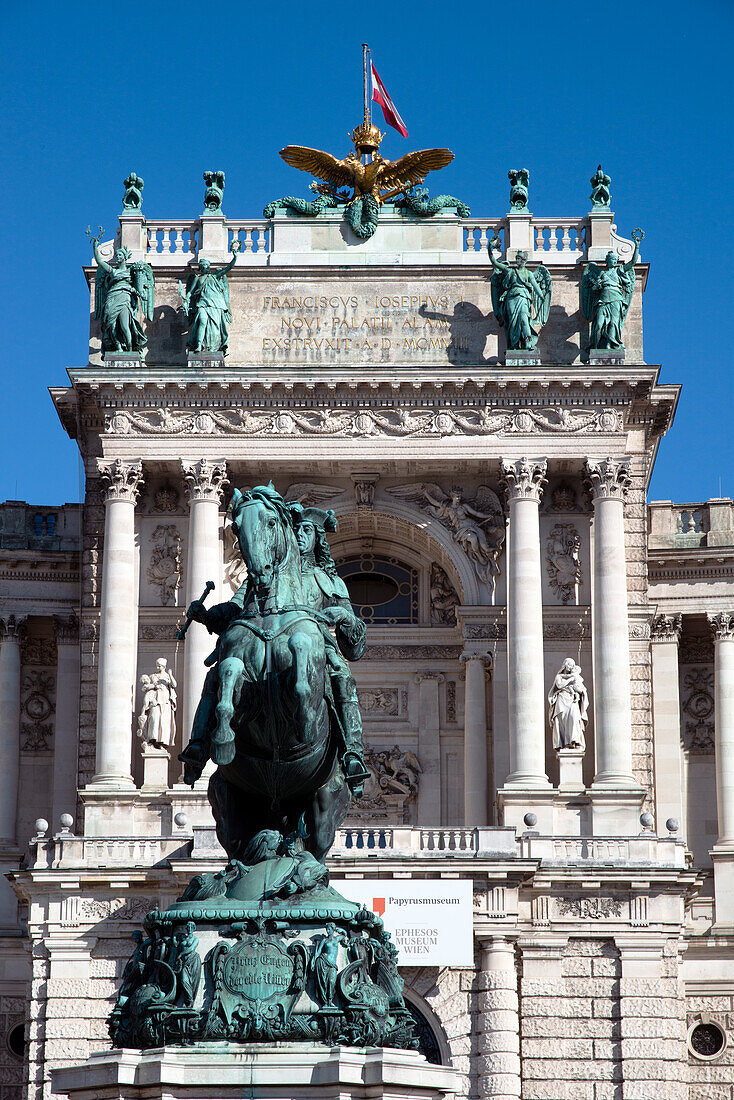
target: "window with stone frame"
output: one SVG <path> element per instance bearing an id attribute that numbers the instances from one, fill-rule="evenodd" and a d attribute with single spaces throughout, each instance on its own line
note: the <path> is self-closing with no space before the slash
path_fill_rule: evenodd
<path id="1" fill-rule="evenodd" d="M 419 620 L 419 571 L 401 562 L 396 558 L 364 553 L 337 564 L 337 571 L 346 584 L 355 613 L 368 625 L 408 625 L 417 624 Z"/>

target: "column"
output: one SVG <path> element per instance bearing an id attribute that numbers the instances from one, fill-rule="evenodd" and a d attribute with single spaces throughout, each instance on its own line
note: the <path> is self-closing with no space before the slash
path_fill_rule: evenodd
<path id="1" fill-rule="evenodd" d="M 488 825 L 488 764 L 486 708 L 486 673 L 490 666 L 490 654 L 483 652 L 466 651 L 460 658 L 466 669 L 464 716 L 464 824 L 470 827 Z"/>
<path id="2" fill-rule="evenodd" d="M 682 795 L 683 783 L 682 757 L 680 742 L 680 714 L 678 648 L 682 626 L 682 615 L 657 615 L 651 623 L 652 696 L 654 759 L 657 831 L 662 834 L 666 821 L 672 817 L 681 823 L 682 836 L 686 835 L 684 804 Z"/>
<path id="3" fill-rule="evenodd" d="M 481 971 L 479 978 L 480 1031 L 478 1043 L 479 1049 L 479 1096 L 495 1100 L 519 1100 L 521 1093 L 519 1043 L 519 1017 L 518 984 L 513 943 L 501 937 L 493 937 L 482 942 Z"/>
<path id="4" fill-rule="evenodd" d="M 25 626 L 26 617 L 10 615 L 2 621 L 2 639 L 0 643 L 0 847 L 14 847 L 17 841 L 16 832 L 18 797 L 19 765 L 21 673 L 20 645 Z"/>
<path id="5" fill-rule="evenodd" d="M 726 611 L 708 616 L 714 639 L 715 648 L 714 669 L 714 685 L 715 759 L 717 802 L 718 832 L 717 844 L 734 848 L 734 612 Z"/>
<path id="6" fill-rule="evenodd" d="M 441 796 L 439 684 L 444 681 L 444 676 L 437 672 L 425 671 L 418 674 L 416 678 L 419 688 L 418 757 L 422 770 L 417 797 L 418 821 L 419 825 L 434 826 L 442 824 Z"/>
<path id="7" fill-rule="evenodd" d="M 715 765 L 718 827 L 718 839 L 711 853 L 714 867 L 715 919 L 714 932 L 734 934 L 734 610 L 707 615 L 713 633 L 715 650 L 714 661 L 714 685 Z"/>
<path id="8" fill-rule="evenodd" d="M 633 787 L 630 690 L 630 660 L 624 523 L 624 498 L 630 483 L 628 463 L 609 459 L 586 462 L 586 472 L 594 505 L 592 615 L 596 773 L 594 784 L 615 787 Z"/>
<path id="9" fill-rule="evenodd" d="M 54 626 L 57 649 L 56 706 L 54 733 L 54 745 L 51 832 L 58 831 L 60 814 L 67 813 L 76 817 L 79 719 L 80 674 L 79 624 L 75 615 L 54 616 Z"/>
<path id="10" fill-rule="evenodd" d="M 195 462 L 182 461 L 181 468 L 186 483 L 190 510 L 189 515 L 186 581 L 186 605 L 201 597 L 207 581 L 211 580 L 219 589 L 221 568 L 221 555 L 219 537 L 219 510 L 223 488 L 227 484 L 226 464 L 223 460 L 211 461 L 203 459 Z M 190 738 L 192 722 L 198 705 L 207 671 L 204 661 L 212 650 L 215 641 L 203 625 L 195 622 L 190 625 L 186 636 L 184 657 L 182 745 L 186 745 Z M 216 589 L 207 600 L 210 606 L 217 602 Z"/>
<path id="11" fill-rule="evenodd" d="M 140 460 L 127 462 L 118 459 L 108 463 L 99 461 L 99 472 L 105 484 L 105 525 L 102 576 L 100 633 L 98 667 L 96 769 L 91 785 L 130 790 L 134 786 L 131 774 L 133 692 L 136 661 L 137 634 L 135 587 L 135 505 L 142 480 L 142 464 Z"/>
<path id="12" fill-rule="evenodd" d="M 545 715 L 539 506 L 547 467 L 546 459 L 502 460 L 502 474 L 509 504 L 508 605 L 508 684 L 510 768 L 507 784 L 528 787 L 548 787 L 549 783 L 545 770 Z"/>

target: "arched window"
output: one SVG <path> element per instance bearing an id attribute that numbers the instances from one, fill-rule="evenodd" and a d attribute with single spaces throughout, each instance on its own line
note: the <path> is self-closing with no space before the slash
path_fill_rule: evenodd
<path id="1" fill-rule="evenodd" d="M 427 1061 L 432 1064 L 441 1065 L 443 1061 L 439 1043 L 431 1025 L 426 1017 L 412 1001 L 407 998 L 405 1000 L 406 1007 L 412 1018 L 415 1026 L 415 1032 L 418 1039 L 420 1053 L 424 1055 Z"/>
<path id="2" fill-rule="evenodd" d="M 395 558 L 378 556 L 366 553 L 338 564 L 337 570 L 347 587 L 353 607 L 366 624 L 399 625 L 410 625 L 418 622 L 419 602 L 418 570 L 405 565 Z"/>

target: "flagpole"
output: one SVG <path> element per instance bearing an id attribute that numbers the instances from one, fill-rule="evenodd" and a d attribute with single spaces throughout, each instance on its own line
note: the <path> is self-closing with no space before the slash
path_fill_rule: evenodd
<path id="1" fill-rule="evenodd" d="M 363 92 L 364 120 L 365 124 L 369 125 L 371 121 L 370 113 L 370 103 L 368 73 L 368 52 L 369 48 L 367 44 L 363 42 L 362 46 L 363 54 Z"/>

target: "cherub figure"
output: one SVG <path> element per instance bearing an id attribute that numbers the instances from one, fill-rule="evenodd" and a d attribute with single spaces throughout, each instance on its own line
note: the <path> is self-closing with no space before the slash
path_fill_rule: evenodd
<path id="1" fill-rule="evenodd" d="M 489 258 L 493 269 L 491 280 L 492 304 L 499 323 L 506 331 L 508 350 L 531 350 L 536 348 L 540 331 L 548 319 L 550 309 L 552 282 L 549 271 L 541 262 L 533 273 L 527 267 L 528 254 L 523 251 L 517 251 L 516 267 L 493 256 L 493 247 L 498 250 L 500 242 L 496 237 L 488 243 Z"/>

